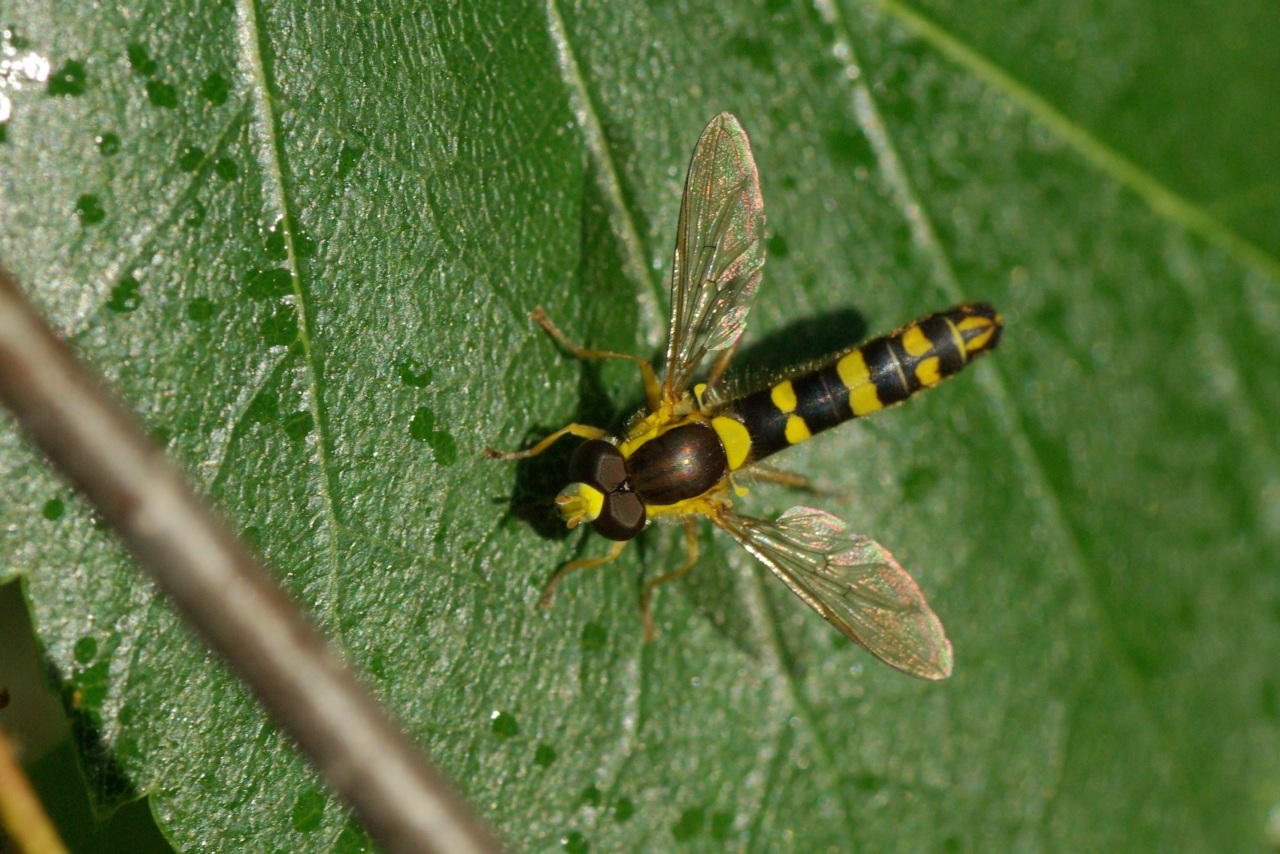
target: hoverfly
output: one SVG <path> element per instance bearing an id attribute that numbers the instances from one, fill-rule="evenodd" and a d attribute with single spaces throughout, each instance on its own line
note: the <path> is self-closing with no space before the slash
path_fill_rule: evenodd
<path id="1" fill-rule="evenodd" d="M 1002 316 L 987 304 L 969 303 L 916 320 L 898 330 L 845 351 L 820 368 L 806 369 L 756 392 L 726 399 L 716 389 L 736 349 L 765 263 L 765 220 L 757 172 L 745 132 L 733 116 L 724 112 L 713 119 L 697 141 L 686 178 L 673 261 L 670 330 L 662 378 L 648 361 L 635 355 L 583 348 L 569 341 L 539 307 L 531 316 L 579 358 L 617 358 L 636 362 L 644 382 L 648 410 L 635 415 L 621 437 L 611 437 L 601 428 L 572 423 L 525 450 L 508 453 L 486 451 L 490 458 L 512 460 L 535 456 L 567 434 L 585 439 L 570 459 L 568 484 L 555 500 L 569 528 L 585 522 L 614 543 L 606 556 L 563 564 L 550 580 L 541 602 L 548 605 L 555 587 L 570 572 L 615 561 L 627 543 L 653 520 L 682 522 L 688 559 L 677 569 L 648 581 L 641 595 L 641 611 L 647 637 L 655 636 L 649 607 L 655 590 L 690 570 L 698 558 L 697 518 L 705 517 L 762 562 L 798 596 L 845 635 L 894 668 L 920 678 L 943 679 L 952 671 L 952 651 L 942 626 L 913 579 L 884 548 L 866 536 L 849 532 L 843 521 L 821 510 L 797 506 L 771 521 L 734 512 L 731 503 L 745 477 L 804 485 L 806 480 L 762 465 L 767 457 L 841 423 L 897 403 L 942 381 L 999 343 Z M 718 351 L 704 383 L 688 387 L 709 353 Z"/>

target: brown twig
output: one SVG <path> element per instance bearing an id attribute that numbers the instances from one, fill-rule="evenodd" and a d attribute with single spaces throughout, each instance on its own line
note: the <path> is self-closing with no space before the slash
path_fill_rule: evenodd
<path id="1" fill-rule="evenodd" d="M 229 662 L 320 771 L 327 783 L 354 808 L 372 837 L 388 852 L 498 852 L 499 845 L 401 729 L 383 712 L 268 573 L 187 484 L 181 474 L 150 441 L 141 427 L 103 388 L 35 312 L 8 276 L 0 271 L 0 395 L 33 440 L 86 496 L 207 642 Z"/>

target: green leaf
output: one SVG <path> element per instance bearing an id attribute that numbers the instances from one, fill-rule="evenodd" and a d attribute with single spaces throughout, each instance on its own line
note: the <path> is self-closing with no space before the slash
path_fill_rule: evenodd
<path id="1" fill-rule="evenodd" d="M 47 83 L 9 65 L 0 92 L 13 109 L 0 144 L 0 258 L 250 540 L 447 773 L 516 849 L 1259 850 L 1280 793 L 1280 512 L 1279 238 L 1275 229 L 1277 92 L 1270 6 L 1249 2 L 1184 37 L 1154 5 L 1128 0 L 1096 21 L 1045 3 L 972 6 L 683 4 L 630 9 L 511 4 L 474 7 L 125 3 L 56 19 L 41 3 L 7 6 L 5 56 L 47 60 Z M 706 120 L 727 108 L 752 135 L 770 225 L 770 259 L 739 369 L 754 378 L 963 299 L 988 299 L 1006 313 L 1005 343 L 987 362 L 916 402 L 800 447 L 782 462 L 829 482 L 836 494 L 800 497 L 762 488 L 742 505 L 764 515 L 803 500 L 836 512 L 887 546 L 919 579 L 956 646 L 955 677 L 924 685 L 874 663 L 721 539 L 706 532 L 698 570 L 657 595 L 658 642 L 644 645 L 636 603 L 639 581 L 679 563 L 680 536 L 656 530 L 609 569 L 568 578 L 549 612 L 534 605 L 554 567 L 604 544 L 561 531 L 546 507 L 567 449 L 520 467 L 481 460 L 484 447 L 515 448 L 575 418 L 618 427 L 642 397 L 631 365 L 578 365 L 526 319 L 537 304 L 580 342 L 654 357 L 663 345 L 666 278 L 686 157 Z M 83 505 L 7 426 L 0 438 L 2 572 L 23 575 L 40 637 L 63 692 L 100 805 L 146 794 L 179 849 L 360 851 L 362 835 L 238 684 L 190 635 Z"/>

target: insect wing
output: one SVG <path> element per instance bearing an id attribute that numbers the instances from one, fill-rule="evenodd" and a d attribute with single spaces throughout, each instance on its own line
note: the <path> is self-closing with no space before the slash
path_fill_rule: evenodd
<path id="1" fill-rule="evenodd" d="M 714 522 L 766 565 L 803 600 L 846 635 L 886 663 L 916 677 L 937 680 L 951 675 L 952 651 L 940 621 L 927 604 L 917 584 L 883 547 L 866 537 L 848 532 L 845 523 L 826 512 L 805 507 L 794 507 L 772 522 L 726 511 L 713 517 Z"/>
<path id="2" fill-rule="evenodd" d="M 729 348 L 741 334 L 762 273 L 765 253 L 764 241 L 765 221 L 757 171 L 745 132 L 734 116 L 723 112 L 709 123 L 695 147 L 686 179 L 673 261 L 672 316 L 662 389 L 665 400 L 678 400 L 708 352 Z"/>

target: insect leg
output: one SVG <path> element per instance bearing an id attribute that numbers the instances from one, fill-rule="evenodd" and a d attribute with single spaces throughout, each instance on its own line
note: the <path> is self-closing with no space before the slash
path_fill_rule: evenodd
<path id="1" fill-rule="evenodd" d="M 741 334 L 729 348 L 719 352 L 709 372 L 706 382 L 707 389 L 714 388 L 728 368 L 730 363 L 738 351 L 742 338 Z"/>
<path id="2" fill-rule="evenodd" d="M 687 560 L 681 567 L 649 581 L 643 589 L 641 600 L 641 614 L 647 642 L 656 639 L 656 632 L 652 619 L 650 606 L 653 592 L 659 586 L 676 580 L 689 571 L 696 564 L 699 554 L 697 520 L 694 516 L 684 520 L 684 530 L 687 555 Z"/>
<path id="3" fill-rule="evenodd" d="M 555 589 L 564 576 L 573 571 L 599 566 L 615 560 L 620 556 L 628 541 L 621 540 L 613 542 L 609 552 L 602 557 L 566 563 L 558 569 L 548 582 L 539 601 L 540 607 L 549 607 Z"/>
<path id="4" fill-rule="evenodd" d="M 502 452 L 488 447 L 483 453 L 484 458 L 498 460 L 515 460 L 529 458 L 540 454 L 561 437 L 571 435 L 586 439 L 599 439 L 607 437 L 607 431 L 600 428 L 575 423 L 571 423 L 565 427 L 549 435 L 529 449 L 511 452 Z"/>
<path id="5" fill-rule="evenodd" d="M 749 476 L 761 482 L 774 483 L 805 491 L 818 493 L 823 491 L 817 488 L 811 479 L 806 476 L 757 462 L 749 470 Z"/>
<path id="6" fill-rule="evenodd" d="M 541 307 L 536 307 L 530 317 L 540 324 L 563 346 L 577 357 L 584 359 L 592 358 L 597 359 L 612 358 L 623 359 L 635 362 L 641 371 L 648 404 L 651 411 L 657 411 L 661 402 L 661 389 L 652 365 L 646 360 L 638 356 L 610 351 L 584 348 L 571 342 L 549 318 Z"/>

